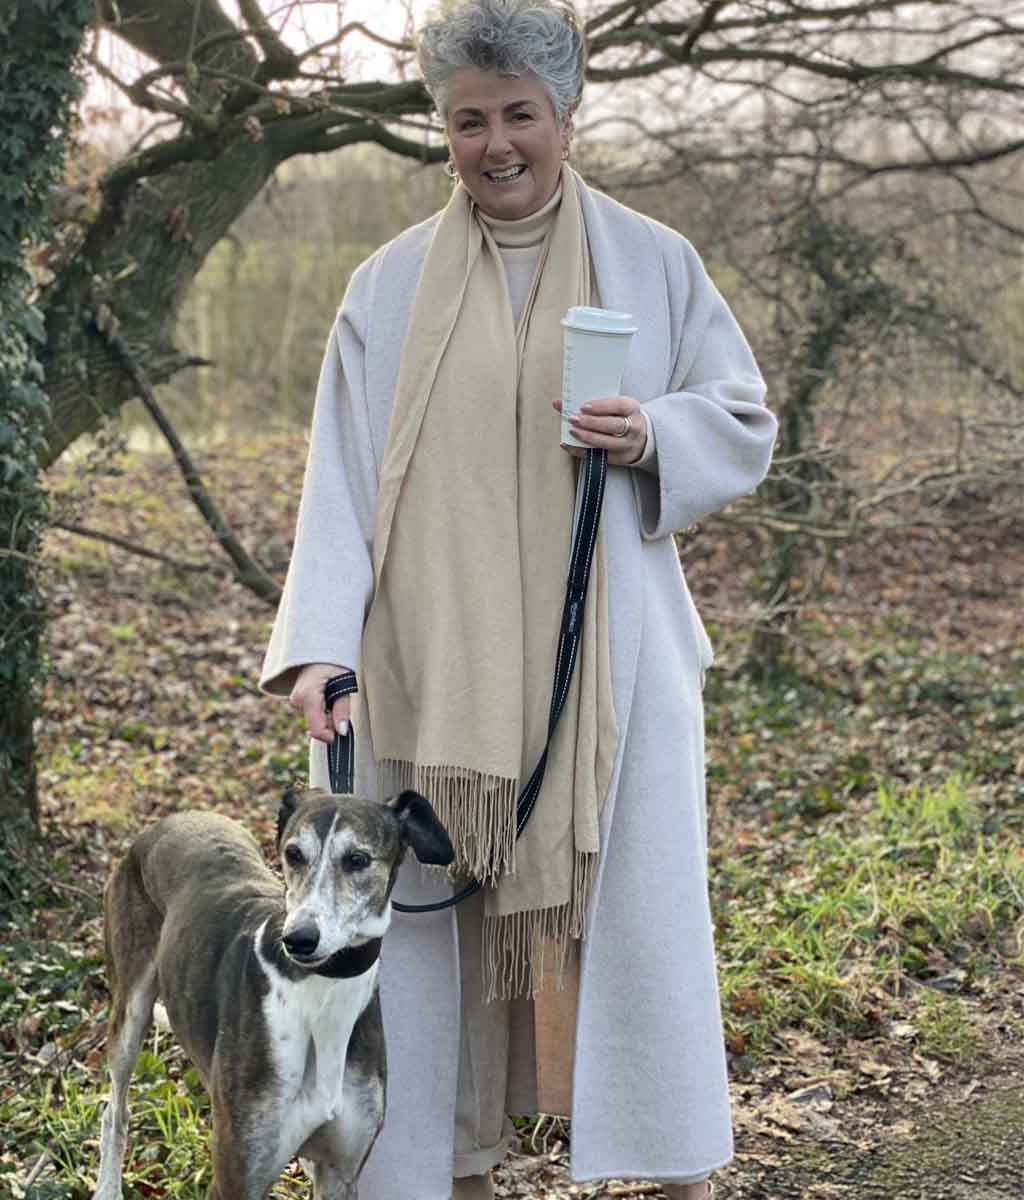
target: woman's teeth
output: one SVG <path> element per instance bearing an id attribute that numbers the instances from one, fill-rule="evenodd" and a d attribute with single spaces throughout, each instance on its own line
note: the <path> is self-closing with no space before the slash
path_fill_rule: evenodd
<path id="1" fill-rule="evenodd" d="M 495 182 L 504 182 L 519 177 L 526 169 L 525 165 L 518 166 L 499 171 L 489 171 L 485 173 L 488 178 Z"/>

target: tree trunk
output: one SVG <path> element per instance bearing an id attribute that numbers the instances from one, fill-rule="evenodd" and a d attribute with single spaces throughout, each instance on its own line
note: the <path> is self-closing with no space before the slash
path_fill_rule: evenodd
<path id="1" fill-rule="evenodd" d="M 37 576 L 38 545 L 46 505 L 36 464 L 47 413 L 46 397 L 40 386 L 41 315 L 32 303 L 31 279 L 24 258 L 25 250 L 45 233 L 44 207 L 47 194 L 61 167 L 63 134 L 80 84 L 74 70 L 84 32 L 93 15 L 92 4 L 79 0 L 54 14 L 47 0 L 23 0 L 0 11 L 0 160 L 4 165 L 4 186 L 0 200 L 0 530 L 0 819 L 7 831 L 35 828 L 38 818 L 33 724 L 44 608 Z"/>
<path id="2" fill-rule="evenodd" d="M 92 327 L 112 321 L 124 343 L 154 385 L 164 382 L 193 360 L 172 343 L 180 304 L 211 249 L 262 188 L 282 158 L 267 139 L 261 145 L 231 145 L 214 160 L 181 164 L 159 177 L 134 185 L 122 200 L 110 204 L 91 230 L 75 264 L 64 271 L 45 301 L 48 341 L 46 380 L 52 408 L 42 464 L 49 465 L 82 434 L 96 428 L 103 416 L 116 413 L 134 394 L 133 383 Z"/>
<path id="3" fill-rule="evenodd" d="M 778 248 L 785 264 L 801 273 L 788 290 L 804 300 L 797 305 L 804 331 L 797 344 L 793 365 L 786 373 L 783 399 L 777 410 L 779 430 L 775 453 L 777 462 L 782 464 L 761 486 L 760 501 L 782 517 L 806 516 L 820 503 L 820 490 L 835 484 L 830 466 L 817 455 L 816 404 L 835 357 L 855 317 L 887 301 L 872 277 L 870 249 L 839 226 L 830 225 L 812 206 L 796 224 L 795 236 Z M 790 629 L 806 590 L 796 593 L 811 556 L 822 549 L 805 536 L 781 529 L 768 534 L 770 548 L 764 557 L 759 583 L 759 597 L 764 613 L 752 635 L 745 667 L 754 679 L 768 681 L 784 673 L 790 658 Z"/>
<path id="4" fill-rule="evenodd" d="M 397 136 L 378 122 L 377 116 L 427 112 L 429 100 L 419 83 L 340 85 L 312 99 L 271 96 L 268 84 L 293 77 L 298 68 L 267 26 L 259 36 L 262 58 L 214 0 L 120 0 L 116 6 L 101 3 L 100 11 L 115 32 L 178 80 L 176 99 L 139 91 L 151 108 L 170 104 L 181 123 L 178 136 L 149 144 L 117 165 L 104 180 L 101 212 L 43 300 L 48 338 L 46 379 L 53 409 L 40 462 L 47 467 L 79 436 L 92 430 L 134 396 L 133 384 L 94 327 L 113 329 L 151 383 L 157 386 L 197 360 L 193 348 L 177 349 L 172 341 L 178 309 L 208 254 L 264 186 L 280 163 L 297 154 L 328 151 L 367 140 L 425 162 L 442 159 L 444 150 Z"/>

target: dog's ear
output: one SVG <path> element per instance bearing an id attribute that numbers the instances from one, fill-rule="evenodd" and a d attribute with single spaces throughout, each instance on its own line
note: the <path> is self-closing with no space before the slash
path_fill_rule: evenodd
<path id="1" fill-rule="evenodd" d="M 277 817 L 277 836 L 276 845 L 279 850 L 286 825 L 296 810 L 301 794 L 300 790 L 293 788 L 288 788 L 283 794 L 280 804 Z"/>
<path id="2" fill-rule="evenodd" d="M 437 817 L 427 799 L 413 790 L 406 790 L 386 801 L 387 806 L 395 813 L 400 825 L 403 841 L 411 847 L 418 860 L 425 864 L 447 866 L 454 860 L 454 850 L 447 832 Z"/>

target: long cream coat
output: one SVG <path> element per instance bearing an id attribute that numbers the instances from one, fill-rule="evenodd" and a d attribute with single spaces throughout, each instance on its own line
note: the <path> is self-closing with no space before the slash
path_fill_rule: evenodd
<path id="1" fill-rule="evenodd" d="M 583 189 L 583 209 L 601 303 L 634 314 L 638 327 L 622 389 L 641 400 L 656 437 L 658 473 L 610 468 L 603 516 L 608 562 L 612 669 L 620 743 L 602 824 L 602 851 L 582 959 L 574 1077 L 572 1172 L 576 1180 L 614 1176 L 687 1179 L 723 1165 L 733 1152 L 707 883 L 701 676 L 711 661 L 711 648 L 686 586 L 671 535 L 755 488 L 768 468 L 776 421 L 763 405 L 764 386 L 747 343 L 692 247 L 676 233 L 590 189 Z M 263 687 L 286 695 L 297 667 L 314 661 L 359 667 L 361 630 L 372 591 L 371 551 L 377 482 L 404 333 L 435 217 L 386 244 L 355 272 L 331 334 L 320 380 L 294 553 L 264 667 Z M 458 979 L 455 919 L 448 914 L 394 917 L 382 960 L 382 994 L 389 1063 L 388 1116 L 360 1185 L 365 1200 L 448 1200 L 451 1194 L 452 1132 L 458 1049 Z M 357 730 L 358 789 L 377 793 L 372 747 L 364 729 Z M 395 895 L 406 902 L 438 897 L 438 888 L 407 866 Z M 323 763 L 313 754 L 313 782 L 325 783 Z"/>

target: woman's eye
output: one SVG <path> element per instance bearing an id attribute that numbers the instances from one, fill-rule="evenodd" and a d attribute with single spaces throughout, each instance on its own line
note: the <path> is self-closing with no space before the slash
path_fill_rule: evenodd
<path id="1" fill-rule="evenodd" d="M 285 862 L 290 866 L 294 868 L 298 868 L 305 865 L 305 856 L 298 846 L 294 845 L 289 845 L 285 850 L 284 854 Z"/>
<path id="2" fill-rule="evenodd" d="M 369 855 L 363 852 L 354 851 L 345 855 L 342 861 L 343 868 L 347 871 L 352 872 L 358 872 L 366 870 L 371 865 L 371 859 Z"/>

